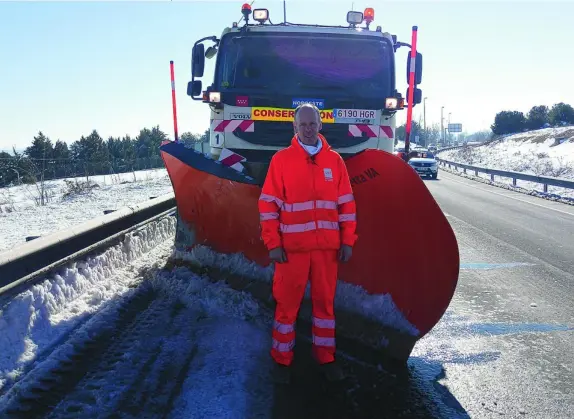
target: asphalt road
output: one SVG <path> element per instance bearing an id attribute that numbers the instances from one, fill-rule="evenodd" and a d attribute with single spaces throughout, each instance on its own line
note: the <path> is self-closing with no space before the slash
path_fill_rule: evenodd
<path id="1" fill-rule="evenodd" d="M 461 270 L 458 287 L 448 311 L 433 331 L 417 344 L 410 364 L 422 374 L 437 375 L 442 378 L 435 382 L 435 391 L 446 405 L 452 407 L 463 417 L 481 418 L 508 417 L 549 418 L 573 418 L 574 410 L 574 207 L 490 186 L 441 171 L 438 180 L 424 180 L 427 186 L 446 215 L 457 237 L 461 258 Z"/>

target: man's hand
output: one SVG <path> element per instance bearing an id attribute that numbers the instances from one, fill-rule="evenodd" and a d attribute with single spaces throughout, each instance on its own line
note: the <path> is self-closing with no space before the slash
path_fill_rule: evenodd
<path id="1" fill-rule="evenodd" d="M 269 251 L 269 256 L 271 260 L 279 263 L 283 263 L 287 261 L 287 258 L 283 248 L 282 247 L 278 247 Z"/>
<path id="2" fill-rule="evenodd" d="M 343 244 L 339 250 L 338 256 L 340 261 L 344 263 L 348 262 L 352 255 L 352 247 L 347 245 Z"/>

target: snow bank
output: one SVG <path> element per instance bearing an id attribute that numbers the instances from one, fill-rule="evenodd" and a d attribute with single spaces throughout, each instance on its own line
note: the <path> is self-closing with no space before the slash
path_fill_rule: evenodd
<path id="1" fill-rule="evenodd" d="M 171 313 L 173 305 L 183 303 L 190 312 L 189 319 L 193 333 L 189 335 L 185 327 L 179 336 L 161 337 L 163 348 L 181 344 L 186 337 L 197 348 L 181 390 L 169 417 L 220 418 L 237 418 L 268 417 L 273 403 L 273 386 L 270 375 L 272 365 L 269 350 L 271 343 L 269 328 L 272 318 L 249 293 L 238 292 L 220 282 L 215 283 L 184 268 L 162 271 L 160 265 L 172 251 L 176 219 L 170 217 L 132 237 L 128 243 L 114 247 L 97 257 L 71 267 L 60 275 L 35 286 L 9 302 L 0 318 L 6 321 L 1 329 L 0 351 L 0 405 L 7 403 L 15 394 L 29 391 L 29 386 L 37 383 L 37 379 L 71 356 L 96 331 L 112 324 L 117 316 L 117 308 L 130 294 L 149 287 L 158 292 L 158 299 L 168 302 L 165 306 Z M 129 267 L 125 266 L 157 243 L 158 247 Z M 23 381 L 13 382 L 33 367 L 35 371 Z M 128 356 L 136 361 L 141 355 L 137 346 Z M 149 271 L 144 281 L 137 280 L 141 270 Z M 159 380 L 161 376 L 147 376 L 146 380 Z M 134 287 L 134 282 L 142 282 L 139 288 Z M 110 375 L 109 379 L 122 379 Z"/>
<path id="2" fill-rule="evenodd" d="M 158 196 L 173 192 L 172 185 L 165 169 L 159 169 L 114 175 L 98 176 L 90 177 L 90 181 L 100 185 L 88 192 L 75 194 L 68 196 L 63 195 L 66 188 L 64 180 L 46 181 L 47 188 L 51 197 L 46 206 L 39 206 L 33 201 L 37 194 L 36 187 L 28 185 L 0 189 L 0 252 L 8 250 L 15 246 L 24 243 L 27 236 L 44 235 L 81 223 L 102 215 L 104 210 L 116 210 L 126 206 L 144 201 L 153 196 Z M 85 181 L 87 178 L 75 178 L 79 181 Z"/>
<path id="3" fill-rule="evenodd" d="M 574 127 L 561 127 L 559 128 L 549 128 L 507 136 L 494 142 L 479 147 L 467 147 L 441 152 L 440 158 L 449 161 L 500 170 L 521 172 L 534 175 L 556 177 L 574 180 Z M 568 198 L 574 198 L 574 190 L 550 186 L 547 193 Z M 528 191 L 543 191 L 543 185 L 536 183 L 517 180 L 517 186 Z M 495 176 L 495 181 L 508 185 L 512 183 L 512 179 Z M 478 173 L 481 179 L 490 179 L 490 175 Z"/>
<path id="4" fill-rule="evenodd" d="M 84 322 L 104 305 L 118 296 L 126 293 L 141 274 L 142 269 L 153 267 L 169 254 L 175 234 L 176 221 L 174 217 L 167 217 L 144 227 L 127 235 L 124 242 L 108 249 L 99 255 L 80 262 L 73 263 L 52 277 L 46 279 L 8 301 L 0 311 L 0 391 L 18 377 L 37 360 L 50 352 L 60 340 Z"/>
<path id="5" fill-rule="evenodd" d="M 394 303 L 390 294 L 380 295 L 370 295 L 362 287 L 339 281 L 335 301 L 336 307 L 368 317 L 384 325 L 389 326 L 409 334 L 416 336 L 420 333 L 417 328 L 408 321 Z M 203 266 L 214 267 L 240 275 L 263 281 L 271 282 L 273 274 L 273 266 L 271 265 L 265 268 L 250 261 L 241 254 L 228 255 L 217 253 L 205 246 L 198 246 L 189 252 L 175 250 L 172 257 L 197 263 Z M 305 296 L 310 299 L 310 287 L 308 283 Z"/>

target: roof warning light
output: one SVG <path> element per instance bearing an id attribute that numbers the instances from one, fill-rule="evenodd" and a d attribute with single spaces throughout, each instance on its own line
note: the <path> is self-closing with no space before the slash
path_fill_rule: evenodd
<path id="1" fill-rule="evenodd" d="M 242 7 L 241 12 L 243 14 L 246 24 L 247 24 L 249 19 L 249 15 L 252 13 L 250 4 L 246 3 L 244 3 Z"/>
<path id="2" fill-rule="evenodd" d="M 364 12 L 364 19 L 367 23 L 371 23 L 374 19 L 374 9 L 372 8 L 366 8 Z"/>

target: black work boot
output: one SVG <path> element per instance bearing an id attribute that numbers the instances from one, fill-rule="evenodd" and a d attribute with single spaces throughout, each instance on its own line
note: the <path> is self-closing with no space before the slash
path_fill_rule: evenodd
<path id="1" fill-rule="evenodd" d="M 273 373 L 273 381 L 278 384 L 289 384 L 291 380 L 291 370 L 290 366 L 283 365 L 281 364 L 275 363 Z"/>
<path id="2" fill-rule="evenodd" d="M 344 372 L 336 362 L 337 361 L 333 361 L 333 362 L 322 364 L 319 367 L 322 373 L 328 381 L 334 382 L 344 380 L 345 376 Z"/>

